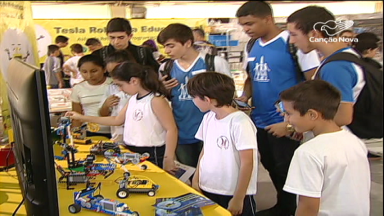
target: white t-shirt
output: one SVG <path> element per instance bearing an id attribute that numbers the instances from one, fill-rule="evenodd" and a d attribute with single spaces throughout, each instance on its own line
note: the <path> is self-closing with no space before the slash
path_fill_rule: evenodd
<path id="1" fill-rule="evenodd" d="M 124 134 L 123 136 L 125 144 L 140 147 L 156 147 L 165 145 L 166 132 L 153 111 L 152 106 L 152 99 L 155 97 L 153 93 L 150 94 L 139 99 L 137 98 L 137 94 L 133 95 L 129 100 L 125 118 L 124 129 Z"/>
<path id="2" fill-rule="evenodd" d="M 71 97 L 72 102 L 79 103 L 81 104 L 83 109 L 84 115 L 89 116 L 99 116 L 99 103 L 108 87 L 112 82 L 111 78 L 107 77 L 104 83 L 103 83 L 99 85 L 90 85 L 89 83 L 85 81 L 78 84 L 74 86 L 72 90 Z M 100 125 L 100 129 L 97 133 L 110 133 L 110 126 Z"/>
<path id="3" fill-rule="evenodd" d="M 117 116 L 127 103 L 130 97 L 130 96 L 121 91 L 120 90 L 118 86 L 112 83 L 107 88 L 103 96 L 99 105 L 99 109 L 101 108 L 105 101 L 109 96 L 114 95 L 120 98 L 119 104 L 116 106 L 112 107 L 111 112 L 111 116 Z M 119 126 L 111 126 L 111 130 L 112 138 L 110 138 L 116 141 L 116 142 L 123 141 L 122 137 L 123 135 L 123 125 Z"/>
<path id="4" fill-rule="evenodd" d="M 70 84 L 72 86 L 81 82 L 84 80 L 79 70 L 78 69 L 77 65 L 79 60 L 82 56 L 74 56 L 70 58 L 64 63 L 64 66 L 67 65 L 73 70 L 77 71 L 77 75 L 75 76 L 73 76 L 73 73 L 71 73 Z"/>
<path id="5" fill-rule="evenodd" d="M 299 147 L 295 152 L 290 165 L 285 185 L 283 189 L 288 192 L 295 194 L 309 197 L 320 198 L 319 216 L 368 216 L 370 207 L 370 184 L 371 184 L 369 163 L 367 157 L 367 150 L 365 144 L 354 135 L 342 129 L 341 131 L 319 135 Z"/>
<path id="6" fill-rule="evenodd" d="M 244 112 L 240 111 L 234 112 L 222 119 L 218 120 L 215 113 L 211 111 L 204 115 L 204 116 L 195 137 L 200 140 L 204 141 L 204 154 L 200 161 L 199 172 L 199 177 L 200 188 L 205 191 L 216 194 L 225 195 L 234 195 L 239 177 L 241 160 L 239 151 L 253 149 L 253 170 L 246 194 L 251 195 L 256 194 L 258 164 L 257 147 L 256 134 L 257 130 L 250 118 Z"/>

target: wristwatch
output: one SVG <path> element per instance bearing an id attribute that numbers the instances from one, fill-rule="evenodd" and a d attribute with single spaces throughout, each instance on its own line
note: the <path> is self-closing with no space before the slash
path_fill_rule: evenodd
<path id="1" fill-rule="evenodd" d="M 287 127 L 287 131 L 291 133 L 295 132 L 295 131 L 294 127 L 290 124 L 287 124 L 286 129 Z"/>

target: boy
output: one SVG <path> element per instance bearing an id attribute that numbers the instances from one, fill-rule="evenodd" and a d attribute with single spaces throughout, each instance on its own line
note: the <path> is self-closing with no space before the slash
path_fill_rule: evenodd
<path id="1" fill-rule="evenodd" d="M 295 216 L 329 216 L 368 216 L 370 204 L 370 171 L 365 144 L 361 140 L 351 133 L 342 129 L 334 120 L 341 100 L 340 92 L 329 83 L 321 80 L 311 80 L 297 85 L 281 93 L 281 99 L 286 121 L 294 127 L 297 132 L 313 131 L 315 137 L 299 147 L 295 152 L 290 165 L 284 190 L 298 195 L 298 204 Z"/>
<path id="2" fill-rule="evenodd" d="M 112 83 L 108 87 L 102 98 L 100 103 L 99 114 L 101 116 L 117 116 L 121 110 L 127 103 L 130 97 L 130 96 L 126 94 L 122 91 L 120 89 L 116 84 Z M 106 69 L 110 74 L 116 66 L 123 62 L 130 60 L 129 56 L 125 50 L 119 50 L 107 56 L 106 63 Z M 122 125 L 120 126 L 111 126 L 111 132 L 112 138 L 110 139 L 117 143 L 123 142 L 123 136 L 124 130 Z"/>
<path id="3" fill-rule="evenodd" d="M 199 108 L 201 112 L 206 112 L 195 137 L 204 142 L 204 147 L 200 154 L 197 168 L 192 183 L 193 188 L 201 192 L 206 196 L 228 210 L 234 215 L 241 215 L 248 216 L 255 215 L 256 211 L 256 205 L 253 197 L 256 193 L 257 175 L 258 166 L 256 134 L 256 128 L 249 117 L 243 112 L 238 110 L 231 106 L 235 91 L 235 87 L 233 79 L 226 75 L 214 72 L 206 72 L 191 78 L 187 85 L 188 91 L 193 98 L 194 104 Z"/>
<path id="4" fill-rule="evenodd" d="M 105 62 L 107 57 L 114 52 L 118 50 L 124 50 L 128 52 L 130 56 L 134 58 L 136 62 L 141 64 L 151 66 L 156 72 L 159 68 L 159 64 L 154 58 L 150 49 L 148 48 L 137 46 L 131 43 L 131 40 L 133 36 L 131 23 L 125 18 L 117 17 L 113 18 L 107 23 L 106 30 L 110 43 L 109 45 L 97 50 L 93 51 L 92 54 L 100 56 Z"/>
<path id="5" fill-rule="evenodd" d="M 43 70 L 45 71 L 46 85 L 53 89 L 56 88 L 64 88 L 64 81 L 62 77 L 60 62 L 60 60 L 58 57 L 60 54 L 60 48 L 56 45 L 49 45 L 48 48 L 47 57 L 43 66 Z"/>
<path id="6" fill-rule="evenodd" d="M 299 51 L 295 53 L 291 52 L 289 48 L 289 32 L 281 30 L 276 24 L 273 15 L 272 8 L 269 3 L 262 1 L 248 1 L 239 8 L 236 14 L 239 23 L 243 28 L 244 32 L 253 39 L 256 40 L 246 58 L 248 69 L 248 75 L 245 81 L 243 95 L 237 99 L 246 103 L 252 97 L 252 106 L 256 108 L 251 111 L 251 117 L 257 128 L 257 141 L 260 154 L 261 162 L 268 171 L 270 177 L 277 192 L 277 203 L 271 208 L 262 210 L 257 213 L 258 216 L 289 216 L 294 214 L 296 206 L 295 196 L 282 190 L 284 184 L 291 159 L 295 150 L 299 146 L 300 142 L 289 137 L 292 133 L 290 127 L 276 111 L 274 104 L 278 100 L 280 92 L 289 88 L 306 79 L 310 79 L 314 73 L 320 62 L 316 51 L 305 54 Z"/>
<path id="7" fill-rule="evenodd" d="M 86 45 L 91 53 L 92 52 L 100 49 L 104 47 L 103 46 L 100 40 L 96 38 L 88 38 L 85 43 L 85 47 Z"/>
<path id="8" fill-rule="evenodd" d="M 356 36 L 357 40 L 357 41 L 352 43 L 352 47 L 359 52 L 362 56 L 364 61 L 379 69 L 382 69 L 382 65 L 374 59 L 379 50 L 379 44 L 380 38 L 375 34 L 371 32 L 364 32 L 362 33 L 361 33 Z"/>
<path id="9" fill-rule="evenodd" d="M 84 56 L 83 47 L 81 44 L 75 43 L 77 44 L 72 44 L 70 47 L 71 51 L 74 56 L 70 58 L 65 62 L 63 66 L 64 72 L 68 71 L 70 76 L 71 76 L 70 80 L 70 84 L 72 88 L 75 84 L 82 82 L 84 80 L 78 68 L 78 62 L 81 57 Z"/>
<path id="10" fill-rule="evenodd" d="M 207 71 L 207 64 L 205 61 L 206 54 L 200 53 L 193 48 L 194 38 L 191 28 L 183 24 L 175 23 L 169 25 L 160 32 L 157 38 L 157 42 L 164 46 L 166 54 L 170 56 L 174 60 L 172 68 L 170 72 L 171 80 L 166 80 L 167 75 L 160 75 L 165 87 L 171 91 L 171 104 L 173 109 L 173 113 L 179 130 L 178 136 L 178 146 L 176 152 L 178 161 L 189 166 L 196 167 L 199 155 L 202 148 L 202 142 L 196 139 L 195 135 L 203 117 L 204 113 L 200 112 L 198 108 L 193 104 L 192 99 L 186 88 L 188 81 L 197 74 L 202 73 Z M 231 76 L 228 63 L 221 57 L 215 56 L 214 61 L 215 71 Z M 165 67 L 165 63 L 160 66 L 160 73 Z"/>

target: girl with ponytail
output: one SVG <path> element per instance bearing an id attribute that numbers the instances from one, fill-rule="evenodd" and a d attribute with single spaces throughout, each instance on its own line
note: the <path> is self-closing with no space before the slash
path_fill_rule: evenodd
<path id="1" fill-rule="evenodd" d="M 172 174 L 176 171 L 175 160 L 175 153 L 177 142 L 178 133 L 175 121 L 169 103 L 165 97 L 167 91 L 152 68 L 144 66 L 134 62 L 126 61 L 115 67 L 111 73 L 114 83 L 123 91 L 127 94 L 132 96 L 126 105 L 117 116 L 99 117 L 82 115 L 76 112 L 68 112 L 66 115 L 76 120 L 93 122 L 104 125 L 116 126 L 124 124 L 124 143 L 126 148 L 133 152 L 142 153 L 148 152 L 150 155 L 149 161 L 150 161 Z"/>

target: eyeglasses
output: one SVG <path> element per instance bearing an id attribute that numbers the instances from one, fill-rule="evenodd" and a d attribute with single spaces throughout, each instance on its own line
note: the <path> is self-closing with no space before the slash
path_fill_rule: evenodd
<path id="1" fill-rule="evenodd" d="M 276 101 L 274 105 L 276 108 L 278 112 L 285 113 L 286 112 L 284 108 L 283 104 L 281 100 L 277 100 L 279 101 Z"/>

